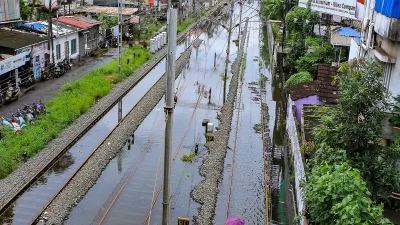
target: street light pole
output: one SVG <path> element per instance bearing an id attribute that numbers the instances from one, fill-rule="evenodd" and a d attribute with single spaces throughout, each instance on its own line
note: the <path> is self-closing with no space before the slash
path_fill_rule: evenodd
<path id="1" fill-rule="evenodd" d="M 118 34 L 118 70 L 120 74 L 121 72 L 121 63 L 122 45 L 122 11 L 121 0 L 118 0 Z"/>
<path id="2" fill-rule="evenodd" d="M 231 3 L 231 15 L 229 28 L 228 33 L 228 43 L 226 53 L 227 53 L 226 57 L 225 68 L 224 75 L 223 80 L 224 78 L 223 97 L 223 103 L 225 103 L 226 97 L 226 88 L 227 76 L 229 60 L 230 48 L 231 37 L 232 29 L 232 24 L 233 12 L 233 8 L 234 4 L 232 0 Z"/>
<path id="3" fill-rule="evenodd" d="M 237 41 L 239 41 L 240 37 L 241 28 L 242 16 L 243 3 L 241 2 L 239 2 L 240 6 L 240 14 L 239 25 L 239 29 Z"/>
<path id="4" fill-rule="evenodd" d="M 172 115 L 174 107 L 174 103 L 173 101 L 174 97 L 175 75 L 176 44 L 177 26 L 177 9 L 169 8 L 168 41 L 167 73 L 166 88 L 166 103 L 164 107 L 164 110 L 166 114 L 165 139 L 164 165 L 163 202 L 162 225 L 168 225 L 170 220 L 169 219 L 170 202 L 169 198 L 170 188 L 169 180 L 170 170 L 170 153 L 172 149 L 172 131 L 173 119 Z"/>

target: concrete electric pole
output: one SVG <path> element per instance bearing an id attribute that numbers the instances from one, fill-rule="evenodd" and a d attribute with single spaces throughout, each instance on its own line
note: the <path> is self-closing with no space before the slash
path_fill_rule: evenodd
<path id="1" fill-rule="evenodd" d="M 176 46 L 177 24 L 177 10 L 172 8 L 168 8 L 169 17 L 168 28 L 168 46 L 167 69 L 166 92 L 166 103 L 164 107 L 164 110 L 166 114 L 165 139 L 164 166 L 164 175 L 163 198 L 163 204 L 162 225 L 168 225 L 170 220 L 169 219 L 170 202 L 169 199 L 170 187 L 169 183 L 170 167 L 170 154 L 172 147 L 172 133 L 173 119 L 172 115 L 174 107 L 174 97 L 175 75 Z"/>
<path id="2" fill-rule="evenodd" d="M 228 66 L 229 62 L 230 46 L 231 38 L 232 28 L 233 12 L 233 8 L 234 4 L 232 0 L 231 3 L 231 15 L 229 28 L 228 33 L 228 43 L 226 53 L 227 53 L 226 57 L 225 68 L 224 75 L 223 80 L 224 78 L 223 96 L 223 103 L 225 103 L 226 97 L 226 84 L 227 80 Z"/>
<path id="3" fill-rule="evenodd" d="M 123 0 L 118 0 L 118 69 L 119 75 L 121 72 L 121 67 L 122 61 L 121 63 L 122 57 L 122 5 L 121 1 Z M 118 103 L 118 121 L 119 123 L 122 119 L 122 98 Z"/>

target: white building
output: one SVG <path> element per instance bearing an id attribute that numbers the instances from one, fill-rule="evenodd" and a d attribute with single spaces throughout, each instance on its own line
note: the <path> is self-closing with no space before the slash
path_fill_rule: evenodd
<path id="1" fill-rule="evenodd" d="M 357 5 L 358 18 L 363 19 L 363 23 L 361 35 L 361 39 L 357 45 L 355 39 L 352 43 L 349 59 L 360 58 L 374 58 L 383 65 L 385 69 L 384 76 L 384 83 L 387 89 L 394 97 L 400 95 L 400 29 L 399 22 L 400 15 L 399 8 L 400 0 L 364 0 L 366 1 L 358 0 Z"/>
<path id="2" fill-rule="evenodd" d="M 58 23 L 57 20 L 53 20 L 53 33 L 54 37 L 53 42 L 53 50 L 55 62 L 57 63 L 65 59 L 72 60 L 70 59 L 75 59 L 79 57 L 79 28 L 62 23 Z"/>
<path id="3" fill-rule="evenodd" d="M 53 33 L 53 44 L 52 53 L 54 54 L 54 58 L 55 64 L 66 59 L 70 60 L 78 57 L 79 53 L 79 33 L 80 29 L 74 26 L 68 25 L 57 21 L 57 19 L 53 19 L 53 23 L 52 27 Z M 47 21 L 40 21 L 42 22 L 28 23 L 22 24 L 21 26 L 46 34 L 48 33 L 48 25 Z M 52 57 L 50 57 L 51 61 L 52 63 Z"/>

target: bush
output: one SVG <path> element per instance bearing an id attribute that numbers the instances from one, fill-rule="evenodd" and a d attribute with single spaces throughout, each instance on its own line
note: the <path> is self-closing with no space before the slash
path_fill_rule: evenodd
<path id="1" fill-rule="evenodd" d="M 302 72 L 301 72 L 294 74 L 287 80 L 285 85 L 287 88 L 293 85 L 302 83 L 307 82 L 313 81 L 313 79 L 310 73 L 305 71 L 304 71 Z"/>
<path id="2" fill-rule="evenodd" d="M 178 25 L 177 30 L 179 32 L 180 32 L 184 31 L 187 27 L 194 23 L 194 19 L 190 18 L 188 19 L 187 19 L 183 21 Z"/>
<path id="3" fill-rule="evenodd" d="M 33 156 L 43 148 L 64 129 L 82 114 L 89 110 L 96 100 L 106 95 L 116 83 L 131 75 L 131 73 L 152 56 L 147 49 L 138 46 L 124 50 L 122 59 L 124 63 L 130 58 L 130 64 L 125 64 L 122 68 L 121 74 L 118 74 L 118 60 L 116 59 L 109 64 L 90 72 L 81 79 L 68 83 L 62 86 L 60 91 L 53 99 L 48 102 L 47 107 L 50 112 L 48 116 L 42 116 L 40 120 L 36 121 L 36 126 L 24 128 L 22 136 L 14 135 L 12 131 L 6 131 L 4 139 L 0 144 L 0 178 L 4 178 L 14 170 L 22 160 L 22 156 L 23 152 L 27 152 L 28 156 Z M 136 53 L 136 59 L 133 61 L 133 53 Z"/>
<path id="4" fill-rule="evenodd" d="M 370 195 L 367 189 L 366 184 L 362 179 L 359 171 L 350 167 L 347 163 L 337 164 L 329 164 L 327 163 L 313 168 L 312 172 L 307 174 L 307 182 L 303 184 L 305 195 L 304 195 L 308 213 L 309 213 L 313 224 L 363 224 L 391 224 L 388 220 L 383 217 L 383 204 L 376 206 L 368 196 Z"/>
<path id="5" fill-rule="evenodd" d="M 310 72 L 313 76 L 317 76 L 317 65 L 320 63 L 324 63 L 331 64 L 335 59 L 335 53 L 336 49 L 331 46 L 330 44 L 326 44 L 325 46 L 317 46 L 313 52 L 306 53 L 304 56 L 299 57 L 299 58 L 296 62 L 296 70 L 299 71 L 306 71 Z M 311 39 L 309 39 L 309 42 L 311 42 Z M 312 43 L 316 45 L 316 42 Z"/>

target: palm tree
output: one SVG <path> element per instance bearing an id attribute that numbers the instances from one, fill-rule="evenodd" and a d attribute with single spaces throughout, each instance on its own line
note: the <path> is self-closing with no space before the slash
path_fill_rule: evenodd
<path id="1" fill-rule="evenodd" d="M 264 15 L 269 19 L 277 20 L 281 20 L 283 19 L 284 9 L 284 0 L 263 0 L 264 10 Z"/>

